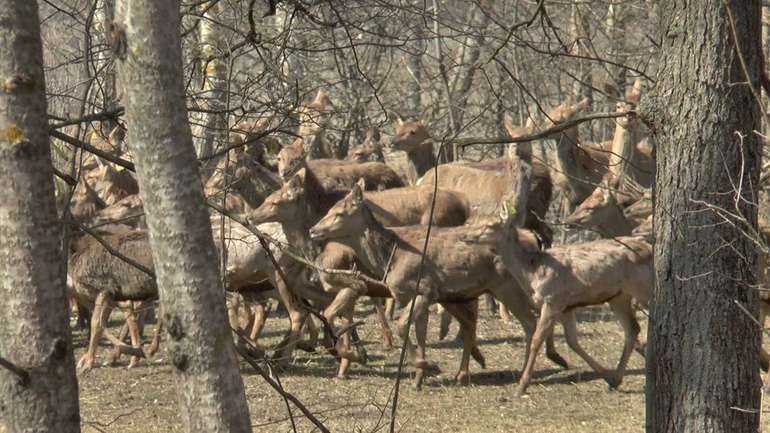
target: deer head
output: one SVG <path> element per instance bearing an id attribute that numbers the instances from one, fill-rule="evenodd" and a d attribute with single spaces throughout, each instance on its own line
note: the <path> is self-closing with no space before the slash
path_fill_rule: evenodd
<path id="1" fill-rule="evenodd" d="M 426 126 L 420 121 L 411 121 L 405 122 L 399 118 L 398 121 L 395 135 L 391 142 L 391 146 L 395 149 L 407 152 L 412 152 L 422 147 L 424 143 L 431 139 L 431 136 Z"/>
<path id="2" fill-rule="evenodd" d="M 359 180 L 347 196 L 332 207 L 324 217 L 314 226 L 310 230 L 310 235 L 313 240 L 322 240 L 335 239 L 349 237 L 362 232 L 366 228 L 368 220 L 371 216 L 366 206 L 363 192 L 365 188 L 365 182 L 363 178 Z"/>
<path id="3" fill-rule="evenodd" d="M 248 216 L 248 220 L 253 224 L 258 224 L 268 222 L 277 222 L 289 220 L 295 217 L 301 212 L 303 212 L 302 203 L 306 190 L 305 186 L 307 170 L 305 167 L 301 168 L 278 190 L 269 195 L 261 205 Z"/>
<path id="4" fill-rule="evenodd" d="M 575 210 L 572 214 L 567 217 L 564 221 L 567 225 L 594 227 L 601 225 L 615 218 L 622 217 L 622 211 L 617 204 L 614 195 L 609 189 L 603 186 L 598 186 L 591 195 L 582 202 Z"/>
<path id="5" fill-rule="evenodd" d="M 302 138 L 297 138 L 292 144 L 284 147 L 281 150 L 278 154 L 278 172 L 280 177 L 285 180 L 293 172 L 297 165 L 305 159 L 305 152 Z"/>

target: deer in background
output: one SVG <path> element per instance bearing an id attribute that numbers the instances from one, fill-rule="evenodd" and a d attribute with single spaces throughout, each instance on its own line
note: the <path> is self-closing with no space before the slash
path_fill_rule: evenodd
<path id="1" fill-rule="evenodd" d="M 500 216 L 481 223 L 466 235 L 466 242 L 486 244 L 495 249 L 505 267 L 540 309 L 540 315 L 527 357 L 526 365 L 519 382 L 517 394 L 522 395 L 529 384 L 537 355 L 545 338 L 551 334 L 557 320 L 562 323 L 568 345 L 614 388 L 620 385 L 629 358 L 636 344 L 640 329 L 632 305 L 633 299 L 646 305 L 651 298 L 653 285 L 652 246 L 641 237 L 627 237 L 560 246 L 541 251 L 540 242 L 532 232 L 514 227 L 514 218 L 505 205 Z M 608 303 L 623 329 L 625 336 L 624 346 L 616 370 L 608 370 L 593 358 L 579 345 L 575 317 L 575 308 Z"/>
<path id="2" fill-rule="evenodd" d="M 357 184 L 346 197 L 335 205 L 309 232 L 314 240 L 335 240 L 352 247 L 365 270 L 373 275 L 382 275 L 390 262 L 390 270 L 385 281 L 395 298 L 404 304 L 414 302 L 414 320 L 417 343 L 416 348 L 409 342 L 406 325 L 408 314 L 402 314 L 397 330 L 409 347 L 411 365 L 416 368 L 415 386 L 420 387 L 426 370 L 435 365 L 424 358 L 429 305 L 437 302 L 442 303 L 462 324 L 463 356 L 456 380 L 463 382 L 468 376 L 469 358 L 476 350 L 475 320 L 471 321 L 460 312 L 454 311 L 456 304 L 463 304 L 467 312 L 475 310 L 471 303 L 481 294 L 489 291 L 506 305 L 522 323 L 528 342 L 535 325 L 535 317 L 528 298 L 522 290 L 514 284 L 509 275 L 502 267 L 492 247 L 462 241 L 472 226 L 434 228 L 426 255 L 425 266 L 419 292 L 416 291 L 416 278 L 420 264 L 425 232 L 425 227 L 386 228 L 377 221 L 367 203 L 361 186 Z M 566 365 L 553 349 L 551 341 L 548 346 L 549 357 L 561 365 Z"/>

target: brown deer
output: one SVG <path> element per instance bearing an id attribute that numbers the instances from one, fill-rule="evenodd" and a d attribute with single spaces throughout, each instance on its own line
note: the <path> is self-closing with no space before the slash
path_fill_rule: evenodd
<path id="1" fill-rule="evenodd" d="M 418 185 L 432 187 L 437 176 L 439 188 L 463 193 L 474 191 L 466 196 L 470 206 L 470 219 L 474 220 L 495 214 L 503 197 L 509 194 L 514 182 L 513 175 L 510 169 L 510 161 L 504 158 L 477 163 L 463 164 L 454 163 L 437 166 L 437 175 L 432 171 L 428 173 L 419 180 Z M 547 168 L 541 164 L 534 162 L 533 167 L 528 199 L 528 210 L 525 220 L 525 227 L 537 231 L 550 246 L 552 238 L 552 229 L 543 221 L 551 202 L 552 190 L 551 178 Z"/>
<path id="2" fill-rule="evenodd" d="M 222 196 L 226 194 L 225 208 L 231 213 L 242 214 L 249 210 L 257 208 L 268 195 L 279 188 L 281 184 L 279 177 L 260 163 L 260 152 L 254 153 L 251 149 L 260 146 L 256 144 L 251 146 L 237 148 L 230 151 L 228 158 L 222 158 L 217 164 L 212 174 L 206 182 L 204 192 L 207 197 L 219 202 Z"/>
<path id="3" fill-rule="evenodd" d="M 485 244 L 497 250 L 505 267 L 540 309 L 540 315 L 527 357 L 526 366 L 520 379 L 517 394 L 523 394 L 529 384 L 537 355 L 545 338 L 552 333 L 553 327 L 558 320 L 562 323 L 568 345 L 614 388 L 620 385 L 629 358 L 636 344 L 640 328 L 635 317 L 632 300 L 647 304 L 651 298 L 653 281 L 652 256 L 652 245 L 639 237 L 626 237 L 555 247 L 548 250 L 541 250 L 539 241 L 532 231 L 513 227 L 515 217 L 504 207 L 502 215 L 488 220 L 467 233 L 467 241 Z M 613 371 L 605 368 L 582 349 L 578 342 L 575 315 L 575 308 L 608 303 L 625 332 L 624 346 L 617 368 Z"/>
<path id="4" fill-rule="evenodd" d="M 391 148 L 396 151 L 404 152 L 399 159 L 398 154 L 391 153 L 387 158 L 389 164 L 396 168 L 405 185 L 414 185 L 426 172 L 437 164 L 432 137 L 426 125 L 420 121 L 403 121 L 399 117 L 395 134 L 391 142 Z"/>
<path id="5" fill-rule="evenodd" d="M 605 238 L 620 236 L 628 236 L 641 222 L 636 218 L 632 218 L 625 212 L 630 206 L 643 199 L 636 195 L 614 191 L 611 185 L 599 185 L 590 196 L 583 201 L 564 221 L 567 225 L 593 229 L 597 231 Z M 633 209 L 639 209 L 640 205 Z"/>
<path id="6" fill-rule="evenodd" d="M 420 388 L 426 369 L 434 365 L 425 359 L 425 344 L 429 304 L 439 302 L 449 309 L 455 304 L 464 304 L 467 310 L 472 310 L 469 306 L 481 293 L 490 292 L 507 306 L 522 323 L 528 342 L 535 323 L 535 316 L 525 293 L 513 283 L 509 275 L 502 267 L 493 248 L 461 241 L 469 230 L 469 226 L 433 229 L 426 254 L 425 266 L 419 292 L 416 285 L 425 233 L 425 227 L 384 228 L 375 218 L 366 201 L 360 183 L 342 200 L 335 205 L 309 232 L 314 240 L 335 240 L 348 245 L 354 249 L 358 260 L 368 272 L 374 275 L 382 275 L 390 261 L 390 269 L 385 282 L 392 292 L 392 296 L 404 304 L 414 301 L 414 319 L 417 342 L 416 349 L 409 343 L 406 326 L 407 314 L 402 315 L 398 328 L 399 335 L 406 340 L 410 350 L 410 362 L 417 370 L 415 385 Z M 468 361 L 475 348 L 475 319 L 466 321 L 472 326 L 462 332 L 464 350 L 460 370 L 455 378 L 461 381 L 468 377 Z M 551 355 L 562 365 L 563 361 L 554 351 Z M 462 314 L 451 311 L 463 323 Z"/>

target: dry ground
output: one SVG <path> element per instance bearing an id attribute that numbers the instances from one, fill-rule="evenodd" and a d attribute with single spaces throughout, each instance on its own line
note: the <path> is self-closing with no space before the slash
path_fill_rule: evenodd
<path id="1" fill-rule="evenodd" d="M 635 353 L 620 390 L 612 391 L 565 345 L 560 328 L 557 335 L 557 347 L 573 367 L 562 371 L 543 356 L 538 360 L 535 379 L 526 398 L 513 398 L 512 393 L 523 362 L 523 345 L 519 326 L 507 325 L 483 312 L 478 337 L 488 366 L 485 370 L 472 363 L 472 386 L 457 387 L 451 382 L 459 362 L 460 347 L 452 342 L 439 342 L 432 321 L 428 358 L 439 362 L 442 372 L 427 378 L 422 392 L 415 392 L 409 376 L 403 381 L 397 421 L 398 432 L 642 432 L 644 427 L 644 378 L 642 357 Z M 334 432 L 362 432 L 387 431 L 389 408 L 385 411 L 396 373 L 398 350 L 384 351 L 379 343 L 379 335 L 370 317 L 360 331 L 369 355 L 368 366 L 353 365 L 349 380 L 335 380 L 336 363 L 329 355 L 300 353 L 292 366 L 279 374 L 284 387 L 303 401 Z M 156 359 L 128 371 L 124 366 L 97 368 L 80 378 L 80 398 L 84 432 L 182 432 L 171 371 L 165 359 Z M 288 432 L 291 428 L 285 403 L 247 364 L 241 364 L 254 432 Z M 622 332 L 614 321 L 584 321 L 579 326 L 584 347 L 605 365 L 615 365 L 622 344 Z M 286 321 L 273 318 L 268 323 L 264 344 L 276 343 Z M 298 432 L 313 431 L 312 426 L 294 409 Z M 78 356 L 82 351 L 84 333 L 75 333 Z M 103 347 L 99 353 L 101 362 L 105 351 Z"/>

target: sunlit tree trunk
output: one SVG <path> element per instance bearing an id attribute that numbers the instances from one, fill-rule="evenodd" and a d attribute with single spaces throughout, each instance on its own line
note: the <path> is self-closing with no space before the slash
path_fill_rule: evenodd
<path id="1" fill-rule="evenodd" d="M 120 54 L 119 70 L 126 100 L 126 116 L 130 125 L 129 140 L 134 157 L 147 223 L 168 339 L 168 348 L 183 421 L 188 432 L 251 432 L 248 409 L 225 310 L 225 296 L 220 277 L 218 262 L 188 122 L 183 89 L 179 3 L 174 0 L 122 0 L 118 3 L 117 20 L 124 31 L 126 52 Z"/>
<path id="2" fill-rule="evenodd" d="M 65 293 L 65 270 L 59 242 L 61 231 L 55 206 L 53 172 L 47 132 L 48 126 L 42 51 L 37 2 L 25 0 L 0 0 L 0 80 L 3 84 L 0 94 L 0 215 L 0 338 L 0 356 L 18 369 L 17 374 L 0 365 L 0 431 L 6 433 L 49 432 L 80 432 L 77 384 Z"/>
<path id="3" fill-rule="evenodd" d="M 117 106 L 117 89 L 115 69 L 114 64 L 110 64 L 111 58 L 110 53 L 113 52 L 109 49 L 113 43 L 112 34 L 113 29 L 112 25 L 114 16 L 114 0 L 99 0 L 96 11 L 94 15 L 94 25 L 95 35 L 101 47 L 94 54 L 94 63 L 97 73 L 100 73 L 99 85 L 99 89 L 102 99 L 102 105 L 104 110 L 114 110 Z M 117 124 L 113 119 L 107 119 L 101 122 L 101 132 L 103 136 L 107 136 Z"/>
<path id="4" fill-rule="evenodd" d="M 226 99 L 228 64 L 222 57 L 223 52 L 222 27 L 219 23 L 221 7 L 221 3 L 217 2 L 213 5 L 205 5 L 206 11 L 199 23 L 200 33 L 200 53 L 202 60 L 202 101 L 200 105 L 203 110 L 200 114 L 200 124 L 196 132 L 196 153 L 200 159 L 209 156 L 217 150 L 227 145 L 228 132 L 227 128 Z M 215 165 L 213 161 L 204 165 L 210 167 Z"/>

